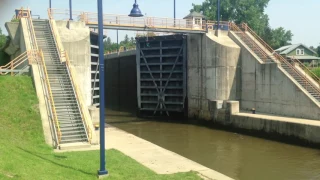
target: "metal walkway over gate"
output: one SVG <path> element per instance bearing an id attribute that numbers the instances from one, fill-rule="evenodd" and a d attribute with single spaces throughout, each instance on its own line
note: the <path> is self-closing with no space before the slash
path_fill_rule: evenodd
<path id="1" fill-rule="evenodd" d="M 103 20 L 104 29 L 130 30 L 137 31 L 145 31 L 162 32 L 185 33 L 206 33 L 206 29 L 207 25 L 206 21 L 200 21 L 194 22 L 193 20 L 183 19 L 162 18 L 156 17 L 130 17 L 126 15 L 104 14 L 103 16 L 104 22 Z M 92 28 L 98 28 L 98 14 L 96 13 L 87 12 L 73 11 L 73 16 L 77 17 L 78 20 L 85 22 L 88 27 Z M 49 16 L 57 20 L 68 20 L 69 14 L 69 10 L 49 9 Z"/>

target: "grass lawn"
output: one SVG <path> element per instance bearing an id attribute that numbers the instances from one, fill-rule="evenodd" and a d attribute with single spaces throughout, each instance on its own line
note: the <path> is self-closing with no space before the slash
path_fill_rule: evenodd
<path id="1" fill-rule="evenodd" d="M 32 79 L 29 77 L 17 77 L 1 76 L 0 79 L 0 179 L 51 179 L 55 180 L 59 179 L 96 179 L 97 170 L 99 169 L 99 151 L 60 153 L 54 153 L 52 148 L 45 144 L 35 90 L 32 85 Z M 158 175 L 129 157 L 116 150 L 107 150 L 107 168 L 110 174 L 106 179 L 114 180 L 115 179 L 127 180 L 134 179 L 138 180 L 149 179 L 155 180 L 162 179 L 183 180 L 200 179 L 195 172 L 180 173 L 169 175 Z"/>

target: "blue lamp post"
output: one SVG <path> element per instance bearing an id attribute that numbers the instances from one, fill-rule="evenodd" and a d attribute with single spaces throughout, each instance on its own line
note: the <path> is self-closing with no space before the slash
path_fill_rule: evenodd
<path id="1" fill-rule="evenodd" d="M 70 16 L 70 20 L 72 21 L 73 20 L 72 17 L 72 0 L 69 0 L 69 4 Z"/>
<path id="2" fill-rule="evenodd" d="M 100 168 L 98 172 L 98 176 L 104 176 L 108 174 L 108 171 L 106 170 L 105 149 L 105 85 L 104 87 L 105 82 L 104 61 L 104 54 L 103 33 L 103 5 L 102 0 L 97 0 L 98 2 L 98 31 L 99 35 L 98 39 L 99 43 L 99 64 L 100 84 L 99 86 L 100 90 Z"/>
<path id="3" fill-rule="evenodd" d="M 51 10 L 52 5 L 51 7 L 51 0 L 49 0 L 49 7 Z"/>
<path id="4" fill-rule="evenodd" d="M 176 0 L 174 0 L 174 28 L 176 25 Z"/>
<path id="5" fill-rule="evenodd" d="M 176 0 L 174 0 L 174 19 L 176 19 Z"/>

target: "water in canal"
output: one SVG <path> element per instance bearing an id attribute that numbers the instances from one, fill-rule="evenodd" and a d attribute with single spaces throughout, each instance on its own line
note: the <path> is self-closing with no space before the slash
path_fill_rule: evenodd
<path id="1" fill-rule="evenodd" d="M 262 139 L 239 134 L 192 125 L 147 121 L 145 122 L 112 123 L 112 125 L 174 152 L 208 167 L 235 179 L 248 180 L 316 180 L 320 179 L 320 151 L 315 149 L 305 148 Z"/>

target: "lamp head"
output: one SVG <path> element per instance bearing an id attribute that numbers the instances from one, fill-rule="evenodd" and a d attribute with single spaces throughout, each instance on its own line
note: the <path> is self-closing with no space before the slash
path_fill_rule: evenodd
<path id="1" fill-rule="evenodd" d="M 131 11 L 129 15 L 131 17 L 142 17 L 143 15 L 141 12 L 140 8 L 139 10 L 139 5 L 135 2 L 133 5 L 133 9 Z"/>

